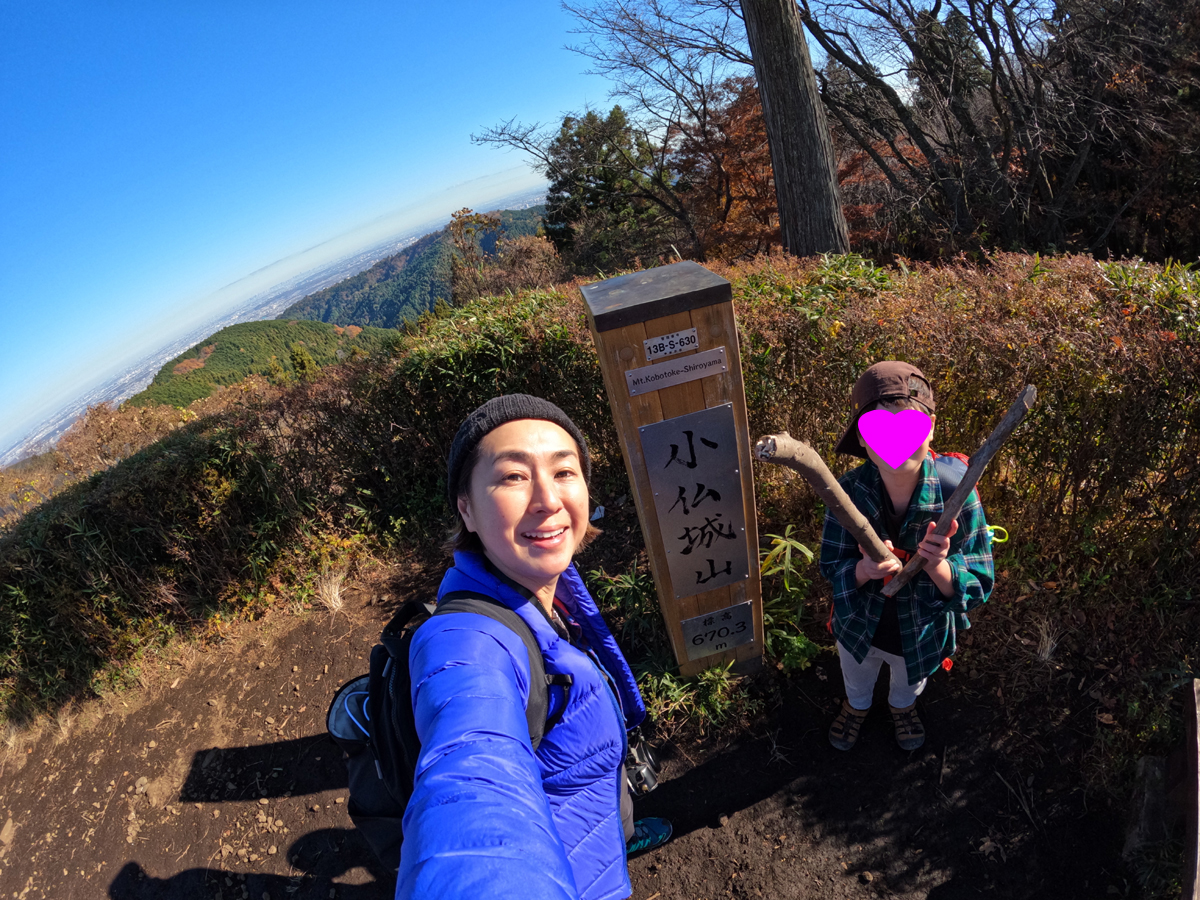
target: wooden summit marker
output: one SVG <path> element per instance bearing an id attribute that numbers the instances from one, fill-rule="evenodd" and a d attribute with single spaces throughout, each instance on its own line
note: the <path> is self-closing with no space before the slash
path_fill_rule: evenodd
<path id="1" fill-rule="evenodd" d="M 581 288 L 640 521 L 661 606 L 682 675 L 693 675 L 708 667 L 734 662 L 736 671 L 750 671 L 762 664 L 763 629 L 750 441 L 730 283 L 693 262 L 682 262 L 593 283 Z"/>

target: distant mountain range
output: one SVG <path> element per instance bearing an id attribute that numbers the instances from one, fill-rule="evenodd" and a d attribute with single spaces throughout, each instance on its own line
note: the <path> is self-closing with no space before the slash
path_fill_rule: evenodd
<path id="1" fill-rule="evenodd" d="M 302 318 L 335 324 L 394 328 L 434 307 L 438 299 L 450 301 L 450 267 L 452 245 L 448 227 L 424 236 L 401 251 L 380 261 L 354 276 L 308 296 L 284 310 L 279 318 Z M 544 206 L 538 205 L 519 210 L 498 211 L 504 236 L 515 237 L 535 234 L 542 223 Z M 495 250 L 498 235 L 490 233 L 483 236 L 481 247 L 486 254 Z"/>
<path id="2" fill-rule="evenodd" d="M 165 364 L 189 349 L 201 345 L 206 337 L 236 323 L 276 318 L 306 298 L 354 277 L 378 262 L 399 255 L 424 237 L 432 237 L 442 232 L 430 232 L 432 224 L 378 242 L 281 282 L 248 298 L 235 309 L 204 322 L 169 344 L 148 352 L 143 359 L 128 369 L 83 392 L 64 406 L 49 413 L 44 421 L 14 444 L 0 448 L 0 466 L 6 466 L 50 447 L 88 407 L 103 403 L 119 404 L 146 388 Z M 510 210 L 527 209 L 543 202 L 544 191 L 510 196 L 501 202 Z M 290 318 L 322 320 L 319 314 L 289 314 Z M 373 322 L 346 324 L 378 324 Z"/>

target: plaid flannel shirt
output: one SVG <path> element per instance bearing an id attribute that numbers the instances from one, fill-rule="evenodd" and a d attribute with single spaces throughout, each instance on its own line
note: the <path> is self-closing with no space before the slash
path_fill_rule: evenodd
<path id="1" fill-rule="evenodd" d="M 986 601 L 995 582 L 990 535 L 978 495 L 973 490 L 958 516 L 959 529 L 952 538 L 947 561 L 952 571 L 953 596 L 944 597 L 924 570 L 896 594 L 902 646 L 910 685 L 932 674 L 956 649 L 956 631 L 971 627 L 966 612 Z M 861 663 L 868 652 L 885 603 L 882 580 L 870 581 L 861 588 L 856 587 L 855 568 L 861 557 L 857 542 L 827 510 L 821 547 L 820 572 L 833 586 L 833 608 L 830 625 L 835 638 Z M 936 520 L 943 508 L 940 482 L 932 456 L 926 455 L 916 495 L 910 503 L 896 546 L 913 554 L 925 533 L 928 522 Z M 878 534 L 887 537 L 881 509 L 883 485 L 876 465 L 869 462 L 845 474 L 838 482 Z"/>

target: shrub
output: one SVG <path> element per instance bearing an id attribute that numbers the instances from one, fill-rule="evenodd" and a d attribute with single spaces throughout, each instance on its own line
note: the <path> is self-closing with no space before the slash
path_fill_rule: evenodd
<path id="1" fill-rule="evenodd" d="M 881 358 L 909 359 L 930 376 L 938 396 L 937 449 L 973 451 L 1026 382 L 1038 385 L 1039 406 L 991 465 L 979 488 L 991 521 L 1006 526 L 1014 538 L 996 552 L 1002 587 L 1019 579 L 1036 584 L 1042 620 L 1066 652 L 1103 657 L 1142 655 L 1127 671 L 1186 672 L 1200 656 L 1194 586 L 1200 554 L 1193 524 L 1200 516 L 1200 398 L 1196 275 L 1190 268 L 997 254 L 979 264 L 882 270 L 856 256 L 799 261 L 775 256 L 717 270 L 733 280 L 752 436 L 785 430 L 810 441 L 837 469 L 831 450 L 846 424 L 848 391 L 859 372 Z M 203 417 L 183 426 L 163 418 L 166 437 L 27 512 L 0 535 L 0 701 L 10 717 L 50 708 L 153 643 L 205 623 L 214 610 L 253 611 L 285 592 L 314 596 L 320 572 L 344 572 L 368 540 L 378 547 L 400 542 L 433 559 L 449 521 L 444 472 L 446 451 L 464 415 L 497 393 L 523 391 L 545 396 L 566 410 L 588 438 L 594 457 L 592 493 L 601 501 L 629 490 L 596 358 L 577 292 L 563 288 L 482 299 L 426 317 L 398 340 L 392 355 L 327 368 L 317 380 L 273 389 L 260 381 L 207 401 Z M 648 614 L 645 575 L 632 568 L 604 599 L 642 656 L 636 663 L 651 700 L 667 710 L 691 696 L 670 674 L 654 615 Z M 816 547 L 822 513 L 812 494 L 783 469 L 766 466 L 756 469 L 760 531 Z M 1122 747 L 1165 741 L 1163 680 L 1129 680 Z M 780 663 L 801 669 L 813 651 L 792 613 L 808 586 L 790 581 L 771 610 Z M 88 426 L 97 466 L 138 443 L 107 439 L 98 419 Z M 708 687 L 710 722 L 725 714 L 728 685 L 714 674 Z M 972 667 L 1003 655 L 969 647 L 962 656 Z M 335 560 L 323 551 L 353 537 L 352 547 Z"/>
<path id="2" fill-rule="evenodd" d="M 276 489 L 274 461 L 258 455 L 237 431 L 205 423 L 187 426 L 107 470 L 67 489 L 23 518 L 0 537 L 0 581 L 7 595 L 0 611 L 0 708 L 8 718 L 23 718 L 84 689 L 111 664 L 123 664 L 184 626 L 192 625 L 220 603 L 235 602 L 242 577 L 263 573 L 290 535 L 300 508 L 285 502 Z"/>
<path id="3" fill-rule="evenodd" d="M 0 526 L 14 522 L 23 514 L 79 480 L 104 469 L 152 444 L 183 424 L 196 418 L 196 413 L 163 406 L 138 409 L 131 407 L 116 408 L 104 403 L 89 407 L 58 441 L 54 449 L 0 470 Z"/>
<path id="4" fill-rule="evenodd" d="M 1200 473 L 1192 463 L 1200 449 L 1200 369 L 1194 363 L 1200 341 L 1197 281 L 1190 270 L 1133 263 L 1100 265 L 1082 256 L 1051 259 L 999 253 L 978 266 L 965 264 L 892 273 L 889 285 L 852 283 L 829 292 L 829 261 L 803 265 L 779 260 L 759 261 L 745 271 L 730 270 L 742 300 L 741 321 L 752 433 L 786 430 L 811 442 L 838 469 L 859 461 L 833 458 L 832 448 L 847 424 L 849 389 L 860 372 L 881 358 L 913 361 L 930 377 L 939 403 L 934 448 L 973 453 L 1026 382 L 1039 388 L 1038 406 L 985 473 L 980 489 L 990 520 L 1004 525 L 1018 538 L 1009 548 L 1023 547 L 1050 561 L 1046 578 L 1084 578 L 1091 558 L 1102 557 L 1105 570 L 1136 575 L 1128 594 L 1188 593 L 1197 573 L 1197 536 L 1185 525 L 1200 515 Z M 773 521 L 807 521 L 801 539 L 816 538 L 815 507 L 778 472 L 759 468 L 764 507 L 782 514 Z"/>

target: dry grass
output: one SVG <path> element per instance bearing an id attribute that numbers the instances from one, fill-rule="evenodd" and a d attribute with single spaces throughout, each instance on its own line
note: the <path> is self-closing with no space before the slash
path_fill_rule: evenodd
<path id="1" fill-rule="evenodd" d="M 1061 630 L 1048 618 L 1043 618 L 1038 621 L 1037 628 L 1038 639 L 1035 654 L 1039 663 L 1046 664 L 1051 662 L 1058 647 L 1058 642 L 1062 634 Z"/>
<path id="2" fill-rule="evenodd" d="M 340 611 L 344 605 L 342 594 L 342 586 L 346 576 L 344 572 L 332 571 L 328 568 L 323 568 L 315 581 L 314 590 L 315 597 L 322 607 L 333 613 Z"/>
<path id="3" fill-rule="evenodd" d="M 55 736 L 55 742 L 60 743 L 68 739 L 73 731 L 76 719 L 73 704 L 66 704 L 57 711 L 54 718 Z"/>

